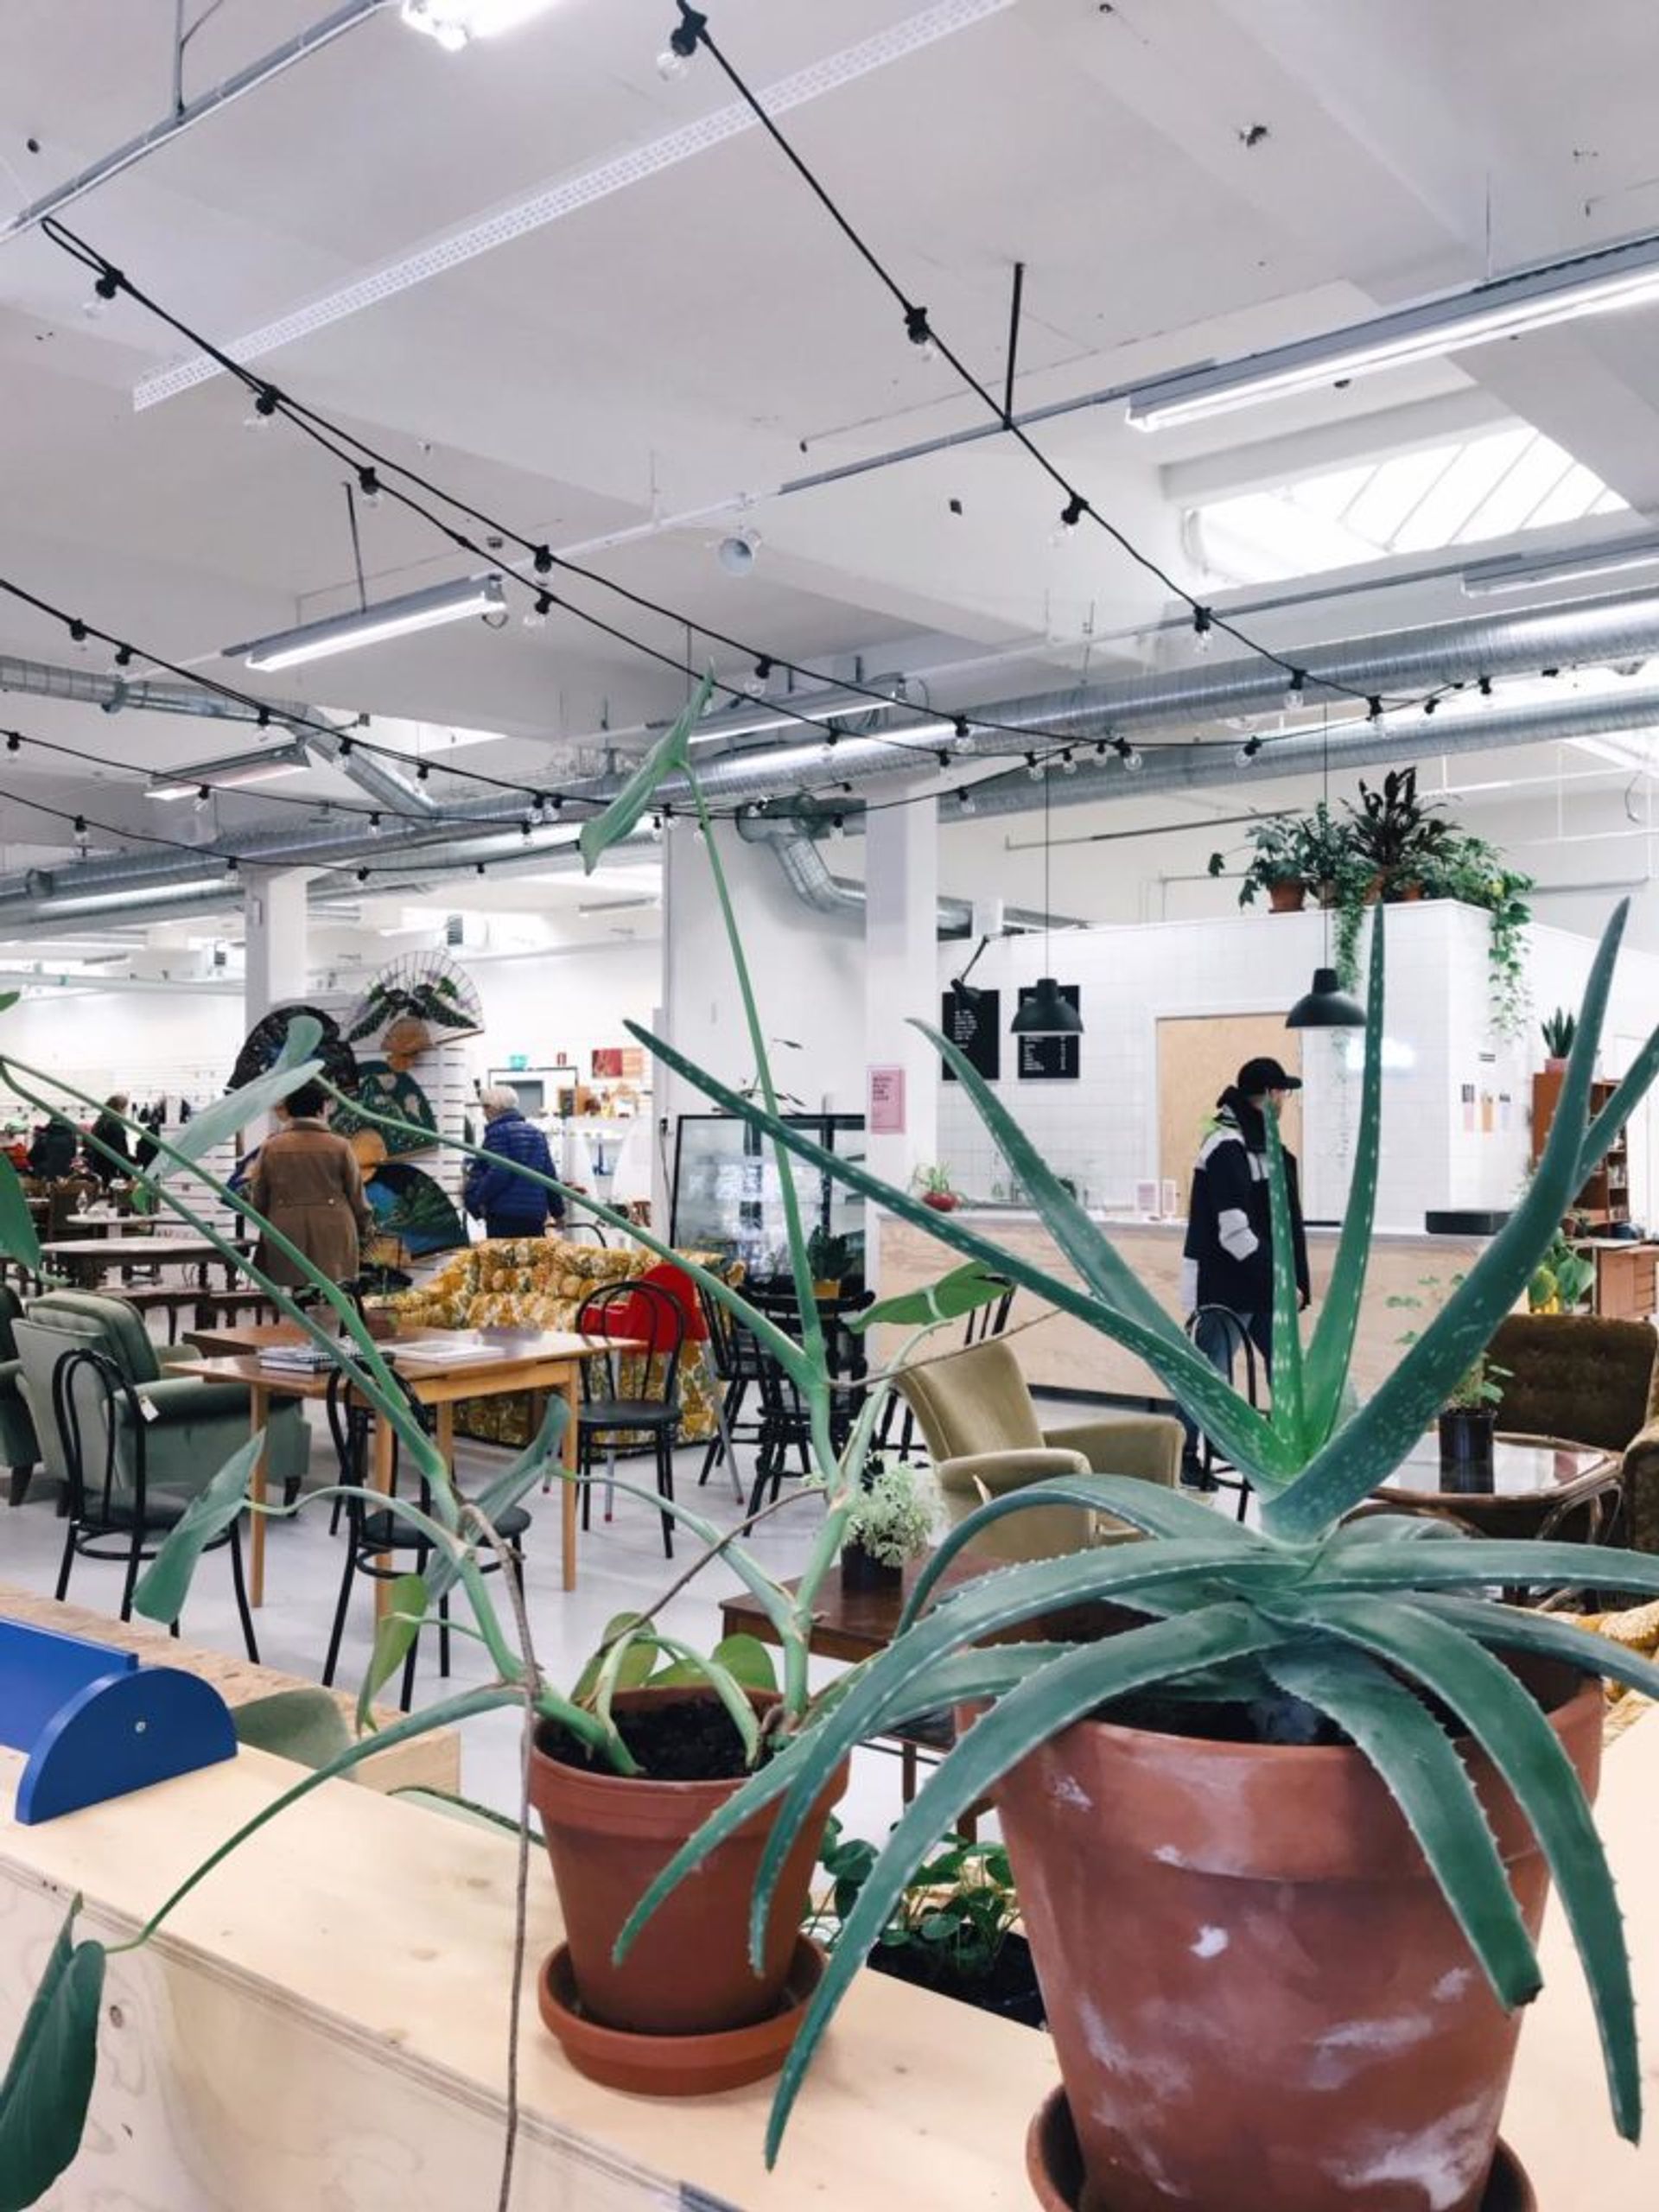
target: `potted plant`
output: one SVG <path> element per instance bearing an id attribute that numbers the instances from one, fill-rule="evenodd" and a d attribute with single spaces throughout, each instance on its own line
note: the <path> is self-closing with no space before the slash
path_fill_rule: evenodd
<path id="1" fill-rule="evenodd" d="M 960 1205 L 960 1198 L 951 1184 L 948 1170 L 943 1164 L 918 1166 L 913 1179 L 914 1185 L 919 1190 L 923 1203 L 933 1211 L 943 1213 L 953 1212 Z"/>
<path id="2" fill-rule="evenodd" d="M 833 1233 L 822 1225 L 814 1228 L 807 1243 L 808 1261 L 817 1293 L 830 1299 L 839 1295 L 842 1284 L 856 1272 L 857 1263 L 854 1242 L 847 1236 Z"/>
<path id="3" fill-rule="evenodd" d="M 1238 899 L 1241 907 L 1253 904 L 1259 891 L 1266 890 L 1271 912 L 1300 912 L 1305 904 L 1309 882 L 1303 871 L 1304 847 L 1300 824 L 1294 816 L 1274 815 L 1255 823 L 1249 835 L 1253 856 L 1241 880 Z M 1211 875 L 1221 874 L 1225 857 L 1217 852 L 1209 863 Z"/>
<path id="4" fill-rule="evenodd" d="M 1571 1052 L 1577 1026 L 1575 1015 L 1570 1011 L 1558 1007 L 1541 1021 L 1541 1029 L 1546 1046 L 1546 1071 L 1559 1073 L 1564 1070 Z"/>
<path id="5" fill-rule="evenodd" d="M 1558 1230 L 1528 1285 L 1529 1310 L 1536 1314 L 1573 1313 L 1580 1310 L 1591 1296 L 1595 1279 L 1595 1262 L 1576 1249 L 1563 1231 Z"/>
<path id="6" fill-rule="evenodd" d="M 1479 1538 L 1406 1515 L 1347 1519 L 1416 1445 L 1521 1293 L 1569 1203 L 1659 1069 L 1656 1035 L 1611 1103 L 1592 1120 L 1590 1077 L 1625 910 L 1618 911 L 1599 950 L 1557 1116 L 1531 1185 L 1512 1217 L 1366 1403 L 1352 1405 L 1346 1376 L 1371 1242 L 1380 1133 L 1384 931 L 1373 935 L 1360 1135 L 1332 1287 L 1305 1345 L 1295 1306 L 1283 1160 L 1269 1123 L 1269 1193 L 1279 1249 L 1273 1408 L 1256 1412 L 1199 1359 L 957 1051 L 935 1038 L 1078 1275 L 1051 1275 L 767 1116 L 750 1114 L 799 1159 L 1140 1353 L 1255 1485 L 1262 1525 L 1244 1529 L 1190 1498 L 1110 1476 L 1062 1478 L 998 1497 L 949 1534 L 917 1581 L 896 1638 L 676 1858 L 624 1930 L 624 1948 L 709 1849 L 765 1805 L 784 1802 L 753 1909 L 763 1925 L 773 1866 L 824 1777 L 851 1745 L 918 1713 L 947 1662 L 983 1662 L 982 1639 L 1082 1603 L 1125 1609 L 1117 1633 L 1023 1649 L 1033 1669 L 967 1728 L 893 1830 L 867 1879 L 784 2070 L 767 2144 L 773 2156 L 810 2057 L 855 1969 L 928 1853 L 964 1806 L 995 1791 L 1091 2196 L 1115 2212 L 1187 2203 L 1211 2212 L 1395 2210 L 1413 2192 L 1445 2212 L 1484 2205 L 1519 2017 L 1540 1982 L 1535 1943 L 1548 1881 L 1558 1885 L 1598 2012 L 1616 2124 L 1633 2135 L 1642 2104 L 1633 2005 L 1609 1874 L 1586 1808 L 1599 1764 L 1602 1676 L 1659 1688 L 1659 1670 L 1558 1617 L 1494 1601 L 1491 1589 L 1581 1585 L 1582 1546 Z M 995 1517 L 1064 1502 L 1116 1512 L 1145 1540 L 1004 1568 L 939 1596 L 938 1575 Z M 1659 1559 L 1597 1550 L 1595 1582 L 1659 1592 Z M 728 1090 L 653 1039 L 666 1063 L 728 1110 L 740 1110 Z M 888 1322 L 926 1310 L 922 1292 L 874 1308 Z"/>
<path id="7" fill-rule="evenodd" d="M 1498 851 L 1484 839 L 1452 830 L 1422 857 L 1419 872 L 1427 896 L 1455 899 L 1489 914 L 1488 960 L 1489 1004 L 1493 1028 L 1502 1035 L 1518 1036 L 1523 1026 L 1527 1009 L 1523 931 L 1532 917 L 1525 895 L 1533 889 L 1532 879 L 1509 868 Z"/>
<path id="8" fill-rule="evenodd" d="M 859 1491 L 854 1499 L 841 1552 L 841 1577 L 844 1589 L 866 1590 L 898 1587 L 906 1563 L 925 1554 L 931 1543 L 935 1516 L 931 1484 L 903 1460 L 890 1460 L 873 1452 L 861 1471 Z"/>
<path id="9" fill-rule="evenodd" d="M 1353 852 L 1370 869 L 1370 898 L 1414 898 L 1422 896 L 1422 873 L 1452 835 L 1451 825 L 1438 810 L 1440 802 L 1418 799 L 1415 766 L 1386 772 L 1381 787 L 1374 788 L 1360 780 L 1358 804 L 1346 803 L 1349 842 Z"/>
<path id="10" fill-rule="evenodd" d="M 1027 1939 L 1018 1932 L 1020 1906 L 1005 1847 L 946 1834 L 906 1885 L 865 1961 L 871 1969 L 1034 2028 L 1043 2026 L 1042 1999 Z M 844 1835 L 839 1819 L 830 1816 L 819 1859 L 831 1883 L 804 1923 L 808 1931 L 831 1950 L 880 1854 L 877 1845 Z"/>
<path id="11" fill-rule="evenodd" d="M 1498 1407 L 1503 1398 L 1503 1385 L 1510 1373 L 1483 1353 L 1451 1389 L 1438 1418 L 1441 1484 L 1446 1491 L 1491 1492 L 1494 1486 L 1494 1447 Z"/>

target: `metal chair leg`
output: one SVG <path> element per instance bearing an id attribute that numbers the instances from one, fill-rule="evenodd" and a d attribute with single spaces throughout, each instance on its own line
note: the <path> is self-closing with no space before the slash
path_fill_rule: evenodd
<path id="1" fill-rule="evenodd" d="M 141 1562 L 142 1547 L 142 1529 L 136 1525 L 134 1529 L 125 1571 L 121 1604 L 118 1617 L 123 1623 L 130 1621 L 133 1598 Z"/>
<path id="2" fill-rule="evenodd" d="M 245 1578 L 241 1541 L 241 1528 L 239 1521 L 232 1523 L 229 1542 L 233 1588 L 249 1659 L 254 1665 L 260 1663 Z"/>
<path id="3" fill-rule="evenodd" d="M 345 1563 L 334 1618 L 321 1677 L 322 1686 L 332 1687 L 357 1563 L 357 1557 L 354 1541 L 348 1535 Z"/>
<path id="4" fill-rule="evenodd" d="M 55 1601 L 64 1602 L 69 1584 L 75 1556 L 76 1522 L 72 1516 L 68 1522 L 54 1594 Z"/>
<path id="5" fill-rule="evenodd" d="M 672 1503 L 673 1497 L 673 1473 L 671 1440 L 666 1431 L 658 1428 L 656 1433 L 657 1479 L 659 1494 Z M 673 1556 L 673 1515 L 664 1510 L 661 1515 L 665 1554 L 671 1560 Z"/>
<path id="6" fill-rule="evenodd" d="M 10 1471 L 8 1503 L 10 1507 L 19 1506 L 26 1501 L 35 1469 L 33 1464 L 13 1466 Z"/>

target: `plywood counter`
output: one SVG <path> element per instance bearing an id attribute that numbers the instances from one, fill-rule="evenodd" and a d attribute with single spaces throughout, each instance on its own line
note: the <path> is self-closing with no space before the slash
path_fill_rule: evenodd
<path id="1" fill-rule="evenodd" d="M 1367 1289 L 1354 1356 L 1353 1376 L 1362 1396 L 1370 1395 L 1398 1363 L 1401 1338 L 1414 1317 L 1388 1304 L 1390 1296 L 1422 1295 L 1422 1278 L 1435 1277 L 1443 1286 L 1468 1268 L 1484 1247 L 1484 1240 L 1379 1231 L 1372 1241 Z M 1028 1291 L 1019 1292 L 1009 1319 L 1016 1325 L 1042 1315 L 1012 1340 L 1032 1387 L 1058 1391 L 1090 1391 L 1135 1398 L 1167 1396 L 1163 1385 L 1137 1357 L 1068 1315 L 1052 1312 Z M 1185 1224 L 1102 1219 L 1101 1224 L 1127 1263 L 1179 1323 L 1185 1318 L 1179 1294 Z M 880 1286 L 883 1296 L 931 1282 L 959 1261 L 950 1249 L 906 1224 L 883 1217 L 879 1225 Z M 1035 1214 L 966 1206 L 952 1217 L 1029 1262 L 1073 1283 L 1078 1278 Z M 1334 1262 L 1337 1231 L 1315 1229 L 1308 1232 L 1310 1267 L 1317 1309 Z M 891 1349 L 896 1350 L 900 1333 L 893 1331 Z"/>
<path id="2" fill-rule="evenodd" d="M 514 1847 L 510 1840 L 363 1790 L 328 1783 L 205 1885 L 149 1951 L 111 1961 L 91 2127 L 80 2163 L 45 2201 L 50 2212 L 493 2212 L 499 2152 Z M 821 2053 L 776 2175 L 760 2162 L 764 2088 L 686 2104 L 649 2103 L 598 2089 L 567 2069 L 527 2003 L 524 2024 L 524 2132 L 514 2204 L 528 2212 L 795 2212 L 805 2207 L 988 2212 L 1029 2205 L 1020 2152 L 1026 2120 L 1055 2077 L 1047 2038 L 868 1974 L 856 1983 Z M 105 1936 L 124 1935 L 212 1842 L 270 1799 L 295 1770 L 259 1754 L 33 1830 L 9 1823 L 17 1757 L 0 1751 L 0 2045 L 9 2048 L 69 1891 L 86 1893 L 88 1925 Z M 1532 2171 L 1545 2212 L 1648 2212 L 1659 2200 L 1659 2128 L 1640 2151 L 1618 2142 L 1608 2118 L 1595 2033 L 1560 1914 L 1553 1910 L 1543 1941 L 1547 1986 L 1527 2021 L 1504 2129 Z M 1659 1803 L 1659 1719 L 1649 1716 L 1610 1749 L 1599 1816 L 1620 1885 L 1643 2021 L 1649 2103 L 1659 2098 L 1659 1885 L 1650 1869 Z M 531 1944 L 538 1957 L 559 1934 L 550 1878 L 539 1864 L 532 1872 Z"/>

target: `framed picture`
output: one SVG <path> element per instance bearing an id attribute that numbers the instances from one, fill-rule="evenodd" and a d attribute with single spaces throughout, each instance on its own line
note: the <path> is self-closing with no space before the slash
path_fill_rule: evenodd
<path id="1" fill-rule="evenodd" d="M 998 988 L 962 989 L 951 988 L 943 995 L 940 1027 L 943 1034 L 963 1052 L 976 1071 L 986 1082 L 998 1081 L 1001 1071 L 1001 995 Z M 947 1063 L 941 1071 L 945 1082 L 957 1081 L 954 1070 Z"/>

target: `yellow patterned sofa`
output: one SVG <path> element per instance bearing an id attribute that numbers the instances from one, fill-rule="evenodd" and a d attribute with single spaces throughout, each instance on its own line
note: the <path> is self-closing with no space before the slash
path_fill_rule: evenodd
<path id="1" fill-rule="evenodd" d="M 550 1237 L 481 1241 L 452 1255 L 426 1282 L 376 1303 L 406 1324 L 443 1329 L 500 1326 L 569 1329 L 582 1300 L 600 1286 L 643 1274 L 658 1262 L 644 1247 L 611 1248 Z M 533 1433 L 529 1393 L 461 1402 L 456 1408 L 456 1431 L 475 1440 L 520 1447 Z M 681 1362 L 679 1394 L 683 1410 L 681 1437 L 685 1443 L 705 1440 L 714 1434 L 716 1384 L 706 1344 L 688 1342 Z M 624 1391 L 637 1387 L 626 1361 L 621 1372 Z M 703 1265 L 721 1265 L 715 1255 L 694 1254 Z"/>

